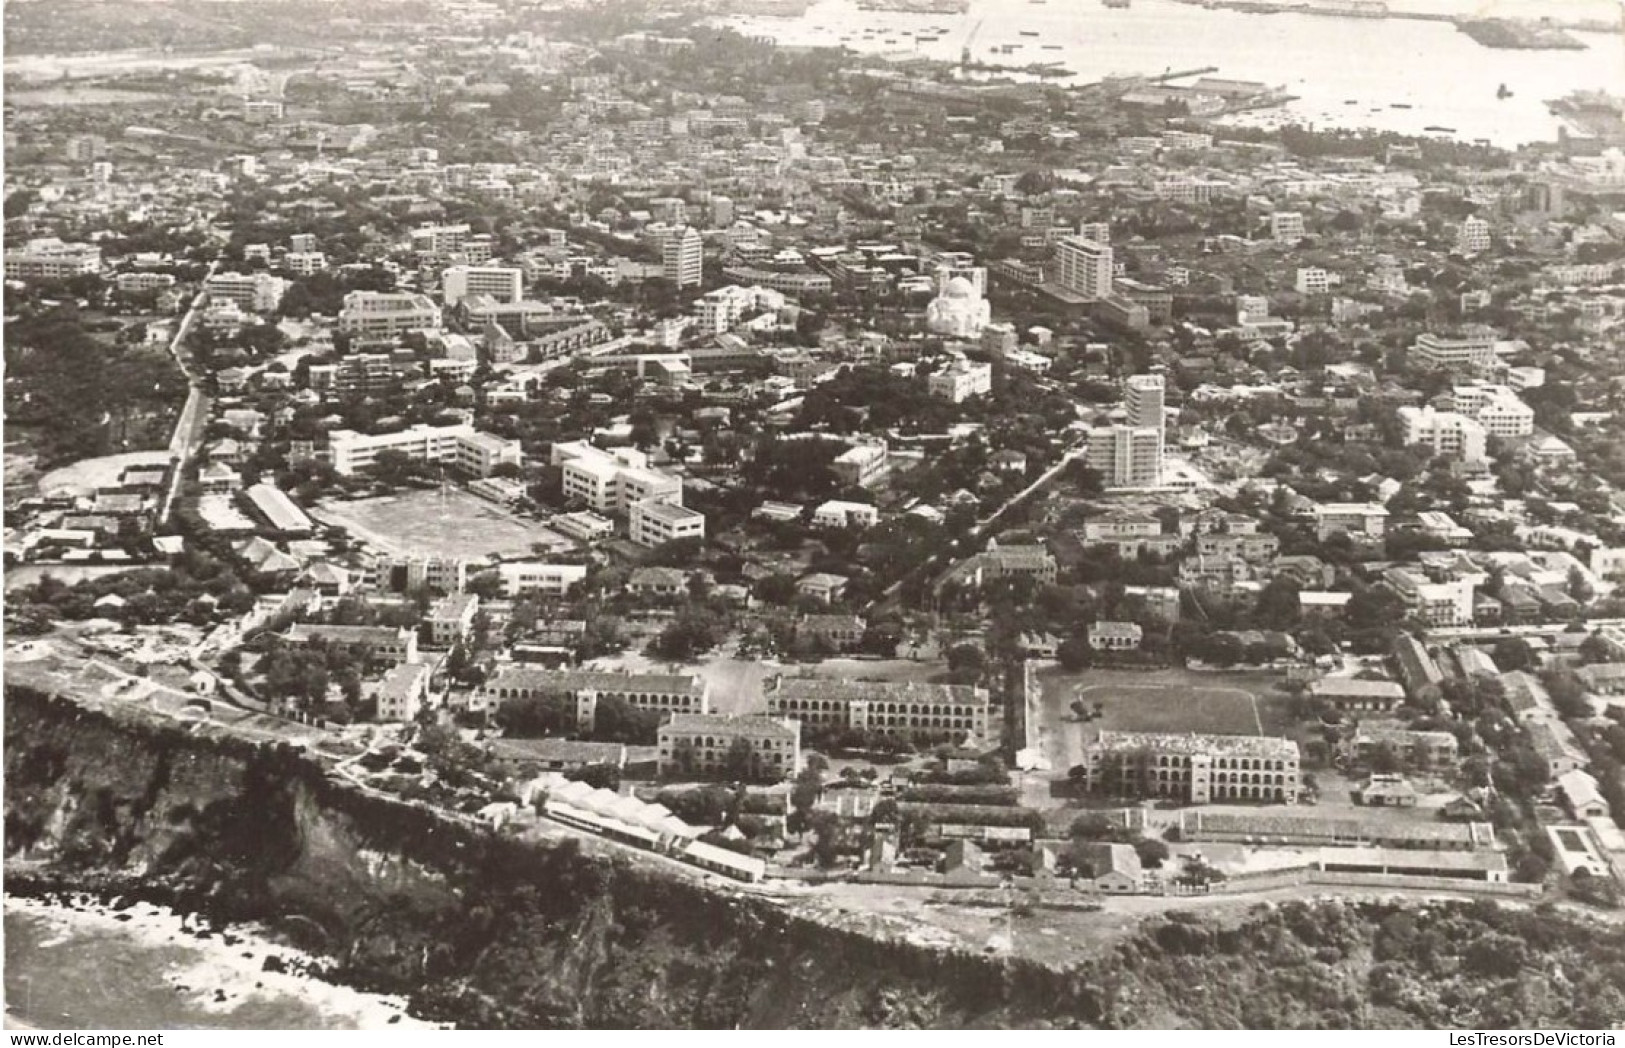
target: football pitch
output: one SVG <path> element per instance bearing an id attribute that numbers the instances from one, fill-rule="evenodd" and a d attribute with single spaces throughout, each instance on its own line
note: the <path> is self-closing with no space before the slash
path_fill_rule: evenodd
<path id="1" fill-rule="evenodd" d="M 1273 690 L 1274 679 L 1266 675 L 1219 675 L 1170 670 L 1147 673 L 1093 670 L 1072 674 L 1061 672 L 1041 676 L 1040 742 L 1054 772 L 1062 773 L 1082 759 L 1083 744 L 1101 731 L 1243 735 L 1283 735 L 1292 728 L 1285 697 Z M 1083 716 L 1073 706 L 1081 702 Z"/>
<path id="2" fill-rule="evenodd" d="M 537 522 L 523 519 L 490 502 L 449 485 L 443 489 L 409 492 L 377 498 L 324 502 L 310 514 L 325 523 L 342 527 L 370 546 L 391 554 L 407 556 L 440 556 L 481 559 L 491 556 L 515 557 L 529 554 L 533 543 L 555 544 L 559 537 Z"/>

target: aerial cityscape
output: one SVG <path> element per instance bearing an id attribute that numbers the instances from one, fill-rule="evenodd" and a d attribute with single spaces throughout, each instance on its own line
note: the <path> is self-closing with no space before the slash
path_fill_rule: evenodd
<path id="1" fill-rule="evenodd" d="M 4 7 L 4 1018 L 7 1029 L 330 1029 L 881 1028 L 1618 1030 L 1625 1025 L 1625 62 L 1625 7 L 1601 0 L 187 0 L 11 0 Z"/>

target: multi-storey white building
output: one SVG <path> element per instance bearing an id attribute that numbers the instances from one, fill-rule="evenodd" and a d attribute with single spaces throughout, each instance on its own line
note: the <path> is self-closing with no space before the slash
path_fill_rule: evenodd
<path id="1" fill-rule="evenodd" d="M 872 527 L 879 522 L 879 511 L 875 506 L 842 500 L 830 500 L 821 504 L 815 509 L 812 520 L 813 527 L 832 529 L 842 529 L 852 527 Z"/>
<path id="2" fill-rule="evenodd" d="M 431 258 L 444 258 L 464 251 L 472 238 L 471 227 L 466 224 L 449 225 L 425 225 L 413 230 L 411 234 L 411 247 L 415 253 Z"/>
<path id="3" fill-rule="evenodd" d="M 764 287 L 727 286 L 702 295 L 695 303 L 701 331 L 707 334 L 721 334 L 731 330 L 750 317 L 767 313 L 778 313 L 786 307 L 786 300 L 783 293 Z"/>
<path id="4" fill-rule="evenodd" d="M 269 313 L 277 309 L 290 282 L 262 271 L 249 274 L 231 272 L 214 274 L 206 279 L 203 289 L 208 293 L 210 301 L 229 301 L 235 303 L 242 311 L 254 313 Z"/>
<path id="5" fill-rule="evenodd" d="M 632 504 L 629 514 L 629 536 L 634 543 L 647 547 L 656 547 L 668 542 L 692 539 L 704 540 L 706 519 L 703 513 L 686 507 L 678 503 L 665 501 L 659 498 L 646 498 Z"/>
<path id="6" fill-rule="evenodd" d="M 443 463 L 471 475 L 485 477 L 501 464 L 521 465 L 520 443 L 477 431 L 469 424 L 464 424 L 436 427 L 418 424 L 400 432 L 368 435 L 349 430 L 335 430 L 328 435 L 332 466 L 341 475 L 352 475 L 375 464 L 379 453 L 387 450 L 400 452 L 414 459 Z"/>
<path id="7" fill-rule="evenodd" d="M 750 745 L 751 778 L 780 779 L 792 777 L 801 769 L 800 726 L 796 721 L 757 716 L 728 716 L 709 714 L 674 714 L 658 731 L 658 767 L 662 775 L 713 774 L 732 770 L 730 756 L 739 739 Z"/>
<path id="8" fill-rule="evenodd" d="M 499 303 L 517 303 L 524 299 L 524 271 L 516 267 L 456 265 L 446 269 L 442 275 L 442 299 L 445 306 L 452 306 L 471 296 L 484 295 Z"/>
<path id="9" fill-rule="evenodd" d="M 373 697 L 377 703 L 377 721 L 409 723 L 415 720 L 427 697 L 432 671 L 430 665 L 407 663 L 393 667 L 370 688 Z"/>
<path id="10" fill-rule="evenodd" d="M 701 284 L 703 279 L 703 260 L 704 242 L 700 232 L 690 227 L 667 235 L 662 242 L 662 276 L 680 289 Z"/>
<path id="11" fill-rule="evenodd" d="M 1391 568 L 1382 575 L 1385 585 L 1400 597 L 1409 613 L 1432 627 L 1459 627 L 1472 625 L 1474 619 L 1475 587 L 1471 579 L 1463 578 L 1442 582 L 1433 582 L 1421 573 L 1403 568 Z"/>
<path id="12" fill-rule="evenodd" d="M 1087 791 L 1120 797 L 1164 797 L 1195 804 L 1231 801 L 1264 801 L 1284 803 L 1296 801 L 1300 786 L 1300 756 L 1297 744 L 1287 739 L 1253 736 L 1176 734 L 1100 731 L 1094 740 L 1085 743 L 1081 784 Z"/>
<path id="13" fill-rule="evenodd" d="M 1104 299 L 1112 294 L 1115 275 L 1113 252 L 1111 246 L 1078 236 L 1067 236 L 1058 242 L 1055 249 L 1056 281 L 1066 289 L 1092 299 Z"/>
<path id="14" fill-rule="evenodd" d="M 327 268 L 327 260 L 324 252 L 318 251 L 300 252 L 292 251 L 283 255 L 283 268 L 299 276 L 310 276 Z"/>
<path id="15" fill-rule="evenodd" d="M 358 290 L 347 293 L 338 320 L 339 329 L 347 334 L 381 336 L 392 336 L 419 329 L 438 329 L 441 325 L 441 311 L 426 295 L 406 292 L 381 292 Z"/>
<path id="16" fill-rule="evenodd" d="M 1090 429 L 1087 443 L 1087 464 L 1102 475 L 1106 486 L 1116 488 L 1145 488 L 1158 486 L 1161 481 L 1163 448 L 1161 435 L 1152 429 L 1121 425 Z"/>
<path id="17" fill-rule="evenodd" d="M 1478 216 L 1471 216 L 1464 220 L 1458 228 L 1456 243 L 1456 252 L 1465 256 L 1476 255 L 1488 250 L 1491 245 L 1489 222 Z"/>
<path id="18" fill-rule="evenodd" d="M 1121 488 L 1154 487 L 1161 483 L 1166 429 L 1165 406 L 1165 379 L 1160 375 L 1135 375 L 1128 380 L 1125 391 L 1126 424 L 1092 429 L 1088 437 L 1087 459 L 1089 466 L 1102 474 L 1108 486 Z"/>
<path id="19" fill-rule="evenodd" d="M 1471 383 L 1454 386 L 1450 399 L 1455 410 L 1474 419 L 1490 434 L 1504 438 L 1512 438 L 1532 435 L 1534 427 L 1534 412 L 1510 387 L 1485 383 Z"/>
<path id="20" fill-rule="evenodd" d="M 1487 461 L 1487 429 L 1478 422 L 1460 413 L 1439 411 L 1430 406 L 1420 408 L 1408 406 L 1399 410 L 1399 418 L 1404 430 L 1405 445 L 1424 445 L 1432 448 L 1435 454 L 1447 456 L 1469 467 L 1480 467 Z"/>
<path id="21" fill-rule="evenodd" d="M 619 448 L 609 452 L 583 442 L 571 442 L 553 445 L 550 464 L 561 467 L 563 491 L 566 497 L 582 500 L 595 512 L 627 516 L 635 503 L 650 499 L 682 503 L 682 479 L 651 468 L 647 465 L 647 456 L 633 448 Z"/>
<path id="22" fill-rule="evenodd" d="M 967 734 L 984 743 L 994 739 L 996 733 L 988 691 L 967 686 L 895 682 L 888 683 L 779 676 L 769 679 L 763 687 L 770 716 L 792 718 L 804 725 L 859 729 L 920 740 L 964 738 Z"/>
<path id="23" fill-rule="evenodd" d="M 1329 503 L 1315 507 L 1316 529 L 1317 539 L 1323 541 L 1335 534 L 1342 533 L 1357 537 L 1380 538 L 1384 535 L 1389 511 L 1381 505 L 1372 503 Z"/>
<path id="24" fill-rule="evenodd" d="M 28 241 L 22 248 L 4 251 L 4 274 L 7 279 L 65 279 L 77 276 L 98 273 L 101 263 L 101 251 L 99 245 L 84 243 L 66 243 L 57 238 L 41 238 Z"/>
<path id="25" fill-rule="evenodd" d="M 990 393 L 992 386 L 992 364 L 959 360 L 928 378 L 928 390 L 932 396 L 958 403 L 974 397 Z"/>
<path id="26" fill-rule="evenodd" d="M 1407 352 L 1407 365 L 1413 369 L 1426 370 L 1488 368 L 1496 362 L 1496 338 L 1493 330 L 1480 328 L 1465 331 L 1458 337 L 1446 337 L 1429 332 L 1419 335 Z"/>
<path id="27" fill-rule="evenodd" d="M 1271 240 L 1282 243 L 1297 243 L 1306 237 L 1306 227 L 1302 214 L 1298 212 L 1273 212 L 1269 218 Z"/>
<path id="28" fill-rule="evenodd" d="M 510 598 L 532 594 L 550 597 L 564 597 L 587 576 L 587 566 L 572 564 L 554 564 L 536 561 L 503 562 L 497 569 L 504 595 Z"/>
<path id="29" fill-rule="evenodd" d="M 1322 267 L 1303 267 L 1296 270 L 1295 289 L 1299 294 L 1310 295 L 1320 295 L 1329 293 L 1332 286 L 1330 273 Z"/>
<path id="30" fill-rule="evenodd" d="M 837 456 L 831 463 L 832 472 L 843 485 L 854 486 L 869 486 L 884 476 L 890 470 L 890 458 L 887 445 L 882 439 L 857 444 Z"/>

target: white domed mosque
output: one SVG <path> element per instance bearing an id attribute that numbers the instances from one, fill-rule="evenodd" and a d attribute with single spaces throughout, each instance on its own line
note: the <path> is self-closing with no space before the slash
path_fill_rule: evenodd
<path id="1" fill-rule="evenodd" d="M 982 294 L 985 283 L 985 269 L 975 267 L 969 270 L 959 267 L 943 266 L 936 271 L 938 294 L 928 305 L 926 312 L 927 326 L 931 332 L 957 338 L 976 339 L 991 319 L 990 305 Z"/>

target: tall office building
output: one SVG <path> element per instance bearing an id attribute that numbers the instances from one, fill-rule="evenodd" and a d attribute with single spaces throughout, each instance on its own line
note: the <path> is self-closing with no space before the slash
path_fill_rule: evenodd
<path id="1" fill-rule="evenodd" d="M 1491 246 L 1490 227 L 1489 223 L 1481 217 L 1471 216 L 1463 221 L 1458 228 L 1456 247 L 1457 253 L 1467 256 L 1478 254 L 1488 250 Z"/>
<path id="2" fill-rule="evenodd" d="M 1096 300 L 1108 297 L 1112 294 L 1114 274 L 1113 253 L 1109 246 L 1078 236 L 1068 236 L 1059 241 L 1056 247 L 1057 277 L 1059 283 L 1068 290 Z"/>
<path id="3" fill-rule="evenodd" d="M 691 227 L 687 227 L 666 237 L 662 246 L 663 276 L 679 288 L 701 285 L 703 275 L 703 239 L 700 233 Z"/>
<path id="4" fill-rule="evenodd" d="M 1160 440 L 1165 430 L 1165 381 L 1162 375 L 1136 375 L 1128 379 L 1125 397 L 1128 425 L 1138 428 L 1155 428 Z"/>
<path id="5" fill-rule="evenodd" d="M 1101 473 L 1107 487 L 1136 488 L 1157 487 L 1161 482 L 1165 440 L 1165 383 L 1161 375 L 1138 375 L 1129 379 L 1125 395 L 1126 423 L 1091 430 L 1088 441 L 1087 461 L 1090 467 Z"/>

